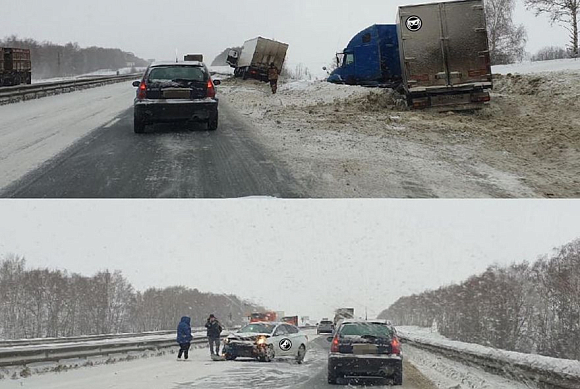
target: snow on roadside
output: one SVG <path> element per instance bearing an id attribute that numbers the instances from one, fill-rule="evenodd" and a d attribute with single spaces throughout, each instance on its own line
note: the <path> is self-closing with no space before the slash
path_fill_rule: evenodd
<path id="1" fill-rule="evenodd" d="M 0 168 L 0 190 L 41 165 L 95 129 L 107 124 L 132 106 L 135 90 L 129 82 L 124 82 L 90 89 L 2 106 L 0 106 Z"/>
<path id="2" fill-rule="evenodd" d="M 505 75 L 509 73 L 516 74 L 526 74 L 552 72 L 573 71 L 580 71 L 580 60 L 576 59 L 557 59 L 559 60 L 554 60 L 530 62 L 529 61 L 513 64 L 492 66 L 492 72 L 495 74 L 501 74 Z"/>
<path id="3" fill-rule="evenodd" d="M 95 77 L 104 76 L 113 76 L 117 74 L 117 70 L 104 69 L 93 72 L 81 75 L 66 77 L 58 77 L 43 79 L 33 79 L 32 82 L 34 84 L 40 84 L 65 81 L 70 81 L 79 79 Z M 133 68 L 123 68 L 118 70 L 120 75 L 131 74 L 133 69 Z M 144 72 L 146 68 L 141 68 L 135 68 L 138 73 Z"/>
<path id="4" fill-rule="evenodd" d="M 405 338 L 422 343 L 437 346 L 441 346 L 464 353 L 491 358 L 501 361 L 509 365 L 524 365 L 532 367 L 551 371 L 580 378 L 580 361 L 568 360 L 530 354 L 502 350 L 475 344 L 450 340 L 437 333 L 424 328 L 414 327 L 397 327 L 398 332 Z"/>
<path id="5" fill-rule="evenodd" d="M 536 388 L 529 383 L 516 382 L 512 380 L 488 373 L 475 367 L 466 365 L 433 353 L 416 348 L 407 344 L 403 348 L 406 359 L 417 368 L 422 373 L 428 377 L 439 389 L 530 389 Z"/>

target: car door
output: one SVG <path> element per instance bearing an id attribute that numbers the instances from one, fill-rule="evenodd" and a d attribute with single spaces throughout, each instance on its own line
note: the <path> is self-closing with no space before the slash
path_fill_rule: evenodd
<path id="1" fill-rule="evenodd" d="M 307 347 L 307 339 L 303 333 L 296 327 L 291 325 L 286 326 L 288 327 L 289 339 L 291 340 L 293 345 L 292 348 L 291 355 L 297 355 L 299 347 L 303 344 Z"/>
<path id="2" fill-rule="evenodd" d="M 293 348 L 293 343 L 288 332 L 287 324 L 279 325 L 274 334 L 273 343 L 277 356 L 284 356 L 291 355 Z"/>

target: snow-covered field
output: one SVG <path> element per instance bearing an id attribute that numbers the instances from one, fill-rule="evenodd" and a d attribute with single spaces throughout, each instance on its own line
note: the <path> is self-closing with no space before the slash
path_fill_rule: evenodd
<path id="1" fill-rule="evenodd" d="M 273 96 L 266 84 L 236 79 L 226 80 L 219 89 L 223 97 L 257 127 L 257 134 L 288 166 L 292 173 L 303 182 L 310 183 L 313 196 L 358 197 L 445 197 L 449 198 L 512 197 L 580 197 L 580 134 L 577 130 L 580 120 L 580 77 L 573 71 L 539 75 L 497 76 L 492 103 L 480 113 L 454 114 L 403 110 L 397 107 L 392 95 L 385 90 L 329 84 L 319 81 L 282 82 L 277 95 Z"/>
<path id="2" fill-rule="evenodd" d="M 514 64 L 504 65 L 500 65 L 492 67 L 493 74 L 500 74 L 505 75 L 510 73 L 515 74 L 524 74 L 539 73 L 552 72 L 573 71 L 580 72 L 580 59 L 558 59 L 560 60 L 555 60 L 531 62 L 528 61 Z"/>
<path id="3" fill-rule="evenodd" d="M 91 89 L 8 105 L 0 106 L 0 170 L 0 190 L 63 151 L 69 146 L 95 129 L 113 122 L 118 115 L 132 106 L 135 90 L 128 81 Z"/>

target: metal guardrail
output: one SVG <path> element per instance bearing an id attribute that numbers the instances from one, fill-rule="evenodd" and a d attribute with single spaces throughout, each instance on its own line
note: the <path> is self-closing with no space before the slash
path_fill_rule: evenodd
<path id="1" fill-rule="evenodd" d="M 404 336 L 400 336 L 403 342 L 417 348 L 455 360 L 464 364 L 470 365 L 481 368 L 493 374 L 522 382 L 531 382 L 540 389 L 576 389 L 580 388 L 580 375 L 560 371 L 556 371 L 545 366 L 538 366 L 514 360 L 507 360 L 498 356 L 491 355 L 484 355 L 466 350 L 459 350 L 453 347 L 436 343 L 436 341 L 430 342 L 413 339 Z"/>
<path id="2" fill-rule="evenodd" d="M 131 338 L 160 335 L 159 336 L 174 334 L 176 332 L 173 330 L 171 331 L 157 331 L 138 333 L 115 334 L 99 335 L 78 336 L 74 337 L 29 339 L 9 340 L 0 340 L 0 348 L 6 347 L 23 346 L 43 345 L 65 343 L 69 343 L 93 341 L 119 339 Z"/>
<path id="3" fill-rule="evenodd" d="M 81 89 L 85 89 L 100 86 L 131 80 L 139 79 L 142 75 L 141 73 L 124 75 L 99 77 L 85 79 L 81 78 L 72 80 L 26 85 L 22 85 L 10 87 L 4 87 L 0 88 L 0 105 L 3 105 L 58 94 L 67 93 Z"/>
<path id="4" fill-rule="evenodd" d="M 85 358 L 99 356 L 108 356 L 114 354 L 145 351 L 149 350 L 153 351 L 165 348 L 177 347 L 176 339 L 172 338 L 143 340 L 122 342 L 106 343 L 95 345 L 79 343 L 55 347 L 45 348 L 10 349 L 0 350 L 0 367 L 21 366 L 25 366 L 32 363 L 47 362 L 56 362 L 67 359 Z M 207 337 L 195 337 L 191 343 L 197 345 L 207 343 Z"/>

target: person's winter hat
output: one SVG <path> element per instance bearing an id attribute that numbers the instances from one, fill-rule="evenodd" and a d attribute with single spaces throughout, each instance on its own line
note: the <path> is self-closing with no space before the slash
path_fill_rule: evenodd
<path id="1" fill-rule="evenodd" d="M 210 314 L 209 318 L 215 318 L 215 315 L 214 314 Z"/>

